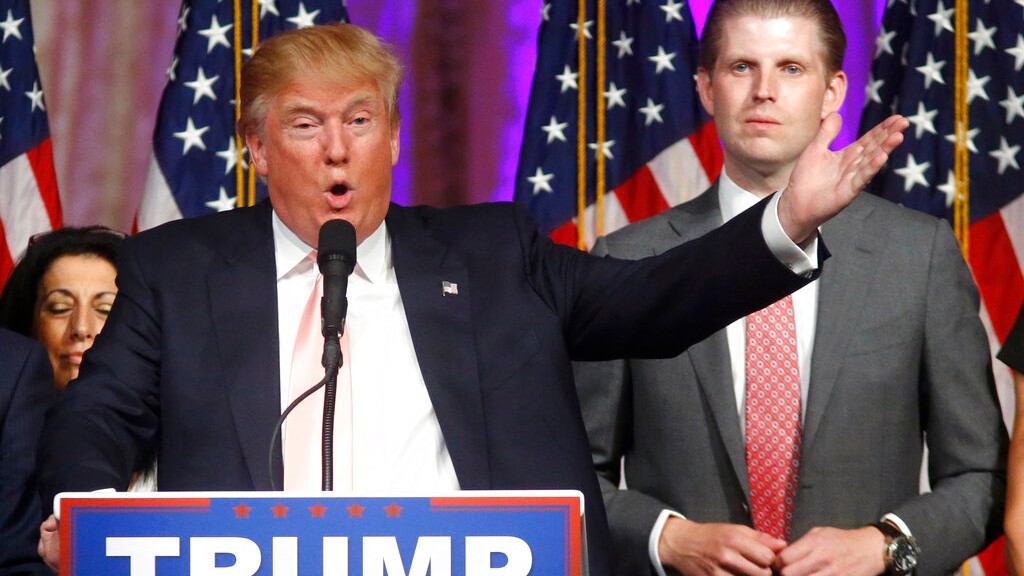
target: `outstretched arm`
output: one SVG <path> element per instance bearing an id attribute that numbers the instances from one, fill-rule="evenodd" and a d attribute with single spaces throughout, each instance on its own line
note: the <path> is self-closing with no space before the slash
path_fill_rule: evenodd
<path id="1" fill-rule="evenodd" d="M 795 243 L 801 244 L 815 233 L 818 227 L 846 207 L 888 160 L 889 155 L 903 140 L 903 132 L 910 124 L 906 118 L 896 115 L 889 117 L 855 142 L 838 151 L 830 151 L 829 146 L 841 129 L 842 121 L 838 114 L 832 113 L 824 119 L 817 135 L 800 156 L 792 173 L 787 187 L 779 200 L 778 215 L 784 230 Z"/>

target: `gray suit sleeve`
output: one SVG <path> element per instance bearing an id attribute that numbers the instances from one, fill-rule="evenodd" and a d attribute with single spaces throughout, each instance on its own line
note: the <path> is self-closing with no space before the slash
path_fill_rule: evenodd
<path id="1" fill-rule="evenodd" d="M 669 506 L 637 490 L 619 489 L 621 474 L 621 459 L 632 439 L 631 381 L 628 361 L 615 360 L 604 362 L 577 362 L 573 364 L 577 388 L 594 462 L 607 511 L 617 565 L 616 573 L 623 576 L 654 574 L 648 554 L 648 543 L 651 531 L 660 513 Z M 603 239 L 599 239 L 592 253 L 606 256 L 608 252 Z"/>
<path id="2" fill-rule="evenodd" d="M 923 550 L 918 574 L 952 573 L 963 559 L 977 552 L 1001 533 L 1005 495 L 1008 438 L 1002 419 L 993 377 L 987 338 L 978 316 L 978 293 L 952 232 L 944 222 L 938 222 L 933 240 L 926 306 L 925 335 L 923 343 L 921 384 L 922 422 L 929 449 L 928 470 L 932 491 L 910 500 L 893 510 L 910 528 Z"/>

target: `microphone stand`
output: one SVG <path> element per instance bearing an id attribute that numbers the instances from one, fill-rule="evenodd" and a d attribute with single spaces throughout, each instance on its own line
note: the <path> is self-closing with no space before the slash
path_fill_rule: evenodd
<path id="1" fill-rule="evenodd" d="M 322 436 L 322 491 L 333 491 L 333 456 L 334 420 L 337 390 L 337 376 L 343 360 L 340 344 L 340 337 L 339 332 L 330 329 L 329 334 L 325 334 L 325 342 L 322 362 L 326 370 L 325 379 L 325 391 L 323 413 Z M 343 320 L 340 332 L 344 332 L 344 322 Z"/>

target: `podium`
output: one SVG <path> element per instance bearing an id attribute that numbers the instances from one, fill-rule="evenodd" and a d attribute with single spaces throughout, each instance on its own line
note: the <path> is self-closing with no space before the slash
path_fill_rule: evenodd
<path id="1" fill-rule="evenodd" d="M 281 492 L 248 492 L 64 493 L 56 496 L 54 508 L 60 520 L 61 575 L 319 576 L 472 576 L 587 576 L 584 501 L 579 491 L 466 491 L 424 496 Z"/>

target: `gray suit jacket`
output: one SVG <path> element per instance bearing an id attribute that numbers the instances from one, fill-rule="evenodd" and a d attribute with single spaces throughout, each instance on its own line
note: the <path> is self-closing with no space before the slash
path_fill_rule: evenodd
<path id="1" fill-rule="evenodd" d="M 863 195 L 823 228 L 833 256 L 820 279 L 817 321 L 803 434 L 803 454 L 793 520 L 794 541 L 816 525 L 850 528 L 871 524 L 890 511 L 905 521 L 923 549 L 918 575 L 948 573 L 1001 533 L 1007 441 L 993 381 L 987 340 L 978 316 L 978 294 L 947 223 L 868 195 Z M 613 533 L 620 576 L 652 573 L 646 547 L 651 529 L 662 509 L 671 508 L 696 521 L 752 524 L 744 445 L 730 369 L 726 335 L 723 329 L 676 358 L 576 364 L 577 386 Z M 606 237 L 595 251 L 633 259 L 658 253 L 717 228 L 722 222 L 716 185 L 700 197 Z M 930 452 L 928 464 L 932 493 L 919 495 L 922 452 L 926 436 Z M 620 459 L 625 457 L 626 490 L 619 490 Z"/>

